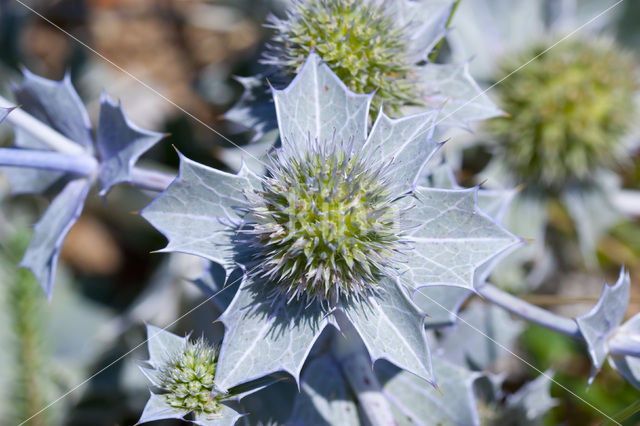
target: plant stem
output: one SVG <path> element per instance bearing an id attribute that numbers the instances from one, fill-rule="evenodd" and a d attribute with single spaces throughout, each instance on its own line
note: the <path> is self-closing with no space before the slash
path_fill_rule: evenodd
<path id="1" fill-rule="evenodd" d="M 340 326 L 341 331 L 344 335 L 335 334 L 333 345 L 333 354 L 341 365 L 341 369 L 357 399 L 363 414 L 371 426 L 395 426 L 396 424 L 391 408 L 387 399 L 383 394 L 382 387 L 374 373 L 371 359 L 357 334 L 348 320 L 340 320 L 340 312 L 336 312 Z"/>
<path id="2" fill-rule="evenodd" d="M 6 120 L 15 126 L 20 128 L 31 135 L 49 146 L 56 151 L 67 154 L 83 154 L 84 150 L 80 145 L 72 141 L 48 126 L 44 123 L 17 107 L 7 116 Z M 14 105 L 6 99 L 0 96 L 0 107 L 14 107 Z"/>
<path id="3" fill-rule="evenodd" d="M 0 148 L 0 166 L 24 167 L 66 172 L 82 176 L 86 176 L 90 175 L 97 169 L 98 165 L 97 161 L 91 156 L 85 154 L 73 155 L 52 151 L 46 151 L 25 149 L 9 148 Z"/>
<path id="4" fill-rule="evenodd" d="M 131 184 L 141 189 L 145 189 L 160 192 L 164 191 L 171 183 L 175 179 L 176 175 L 138 167 L 134 167 L 132 171 L 132 179 Z"/>
<path id="5" fill-rule="evenodd" d="M 478 293 L 488 301 L 528 321 L 579 340 L 584 340 L 583 336 L 574 320 L 556 314 L 531 304 L 500 289 L 490 284 L 486 284 L 478 290 Z M 616 339 L 614 338 L 609 340 L 609 351 L 613 355 L 640 357 L 640 345 L 623 339 Z"/>

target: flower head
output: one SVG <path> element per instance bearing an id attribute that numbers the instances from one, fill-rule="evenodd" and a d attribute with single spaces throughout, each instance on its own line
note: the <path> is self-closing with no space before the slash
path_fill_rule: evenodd
<path id="1" fill-rule="evenodd" d="M 602 39 L 584 38 L 564 41 L 551 49 L 540 43 L 524 52 L 503 62 L 500 78 L 509 75 L 500 86 L 499 93 L 502 107 L 512 118 L 495 119 L 491 126 L 503 151 L 503 158 L 511 173 L 522 180 L 547 190 L 557 191 L 570 181 L 587 182 L 597 168 L 610 165 L 614 161 L 621 139 L 628 130 L 634 111 L 633 93 L 639 88 L 632 56 L 616 48 L 613 44 Z M 535 58 L 531 63 L 515 72 L 528 58 Z"/>
<path id="2" fill-rule="evenodd" d="M 378 280 L 392 269 L 394 256 L 401 242 L 398 215 L 400 211 L 388 171 L 390 164 L 372 160 L 367 154 L 353 152 L 351 147 L 331 141 L 323 144 L 316 142 L 301 150 L 290 144 L 272 162 L 269 175 L 263 179 L 261 188 L 247 195 L 256 224 L 250 232 L 257 236 L 257 264 L 262 265 L 253 272 L 258 277 L 272 281 L 291 299 L 305 298 L 336 302 L 340 296 L 350 297 L 367 295 L 374 291 Z"/>
<path id="3" fill-rule="evenodd" d="M 217 390 L 214 381 L 218 353 L 218 349 L 209 344 L 202 338 L 194 342 L 188 341 L 183 349 L 171 354 L 163 365 L 159 366 L 159 384 L 168 404 L 175 409 L 210 414 L 219 411 L 219 403 L 213 395 Z"/>
<path id="4" fill-rule="evenodd" d="M 271 25 L 276 32 L 272 45 L 265 58 L 265 62 L 294 73 L 298 71 L 310 53 L 316 51 L 347 86 L 356 93 L 376 93 L 371 110 L 376 112 L 383 102 L 392 111 L 397 111 L 402 105 L 420 103 L 416 93 L 415 77 L 410 76 L 416 65 L 410 59 L 411 40 L 406 33 L 409 26 L 398 24 L 388 2 L 360 0 L 303 0 L 296 3 L 283 21 L 272 16 Z"/>

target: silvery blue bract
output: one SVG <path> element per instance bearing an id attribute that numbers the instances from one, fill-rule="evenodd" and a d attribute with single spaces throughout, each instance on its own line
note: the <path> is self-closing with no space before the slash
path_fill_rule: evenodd
<path id="1" fill-rule="evenodd" d="M 25 70 L 22 84 L 14 88 L 15 95 L 23 110 L 69 139 L 78 148 L 76 154 L 81 153 L 94 157 L 98 151 L 100 163 L 98 172 L 102 195 L 106 193 L 114 184 L 131 180 L 131 168 L 140 155 L 161 139 L 162 134 L 143 130 L 132 124 L 124 115 L 120 107 L 103 97 L 100 119 L 97 130 L 97 141 L 93 140 L 88 114 L 72 84 L 69 73 L 59 82 L 41 78 Z M 64 173 L 38 169 L 3 167 L 2 171 L 9 178 L 13 193 L 39 193 L 56 188 L 59 183 L 63 187 L 34 229 L 34 237 L 20 265 L 33 271 L 48 298 L 52 297 L 55 274 L 59 253 L 67 233 L 81 214 L 86 197 L 95 180 L 95 176 L 79 177 Z M 15 130 L 15 147 L 33 150 L 52 150 L 27 130 L 18 126 Z"/>
<path id="2" fill-rule="evenodd" d="M 477 208 L 477 190 L 445 190 L 418 186 L 418 180 L 425 163 L 440 145 L 430 139 L 438 111 L 428 111 L 415 116 L 392 120 L 381 114 L 368 135 L 366 123 L 370 96 L 350 92 L 317 55 L 312 54 L 293 82 L 286 89 L 273 91 L 281 136 L 287 143 L 277 154 L 301 159 L 313 141 L 320 146 L 347 146 L 355 153 L 369 154 L 372 161 L 387 161 L 391 170 L 387 179 L 395 186 L 400 207 L 410 202 L 415 204 L 400 221 L 406 228 L 410 248 L 396 270 L 390 271 L 370 286 L 377 289 L 360 297 L 335 299 L 328 307 L 317 300 L 277 297 L 270 282 L 245 266 L 245 273 L 226 285 L 243 280 L 232 302 L 220 318 L 226 328 L 215 381 L 223 389 L 278 371 L 286 371 L 298 380 L 304 362 L 314 343 L 327 326 L 354 326 L 374 361 L 380 357 L 428 381 L 433 381 L 429 353 L 423 332 L 424 315 L 408 297 L 404 289 L 430 284 L 451 285 L 472 290 L 477 283 L 475 270 L 500 253 L 520 243 L 519 239 L 511 234 Z M 261 179 L 245 168 L 237 175 L 225 173 L 196 163 L 181 156 L 180 176 L 156 200 L 142 211 L 142 216 L 167 236 L 169 242 L 166 250 L 196 254 L 219 263 L 230 273 L 238 263 L 246 265 L 246 247 L 238 230 L 252 228 L 251 206 L 246 195 L 261 188 Z M 413 194 L 412 200 L 403 194 Z"/>

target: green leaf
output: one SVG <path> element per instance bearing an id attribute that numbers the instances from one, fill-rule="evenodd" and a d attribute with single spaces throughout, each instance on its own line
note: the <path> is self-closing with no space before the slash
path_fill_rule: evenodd
<path id="1" fill-rule="evenodd" d="M 375 371 L 383 387 L 383 392 L 391 404 L 398 425 L 476 425 L 480 424 L 473 387 L 473 383 L 481 375 L 455 365 L 439 357 L 433 357 L 433 366 L 440 392 L 423 380 L 413 375 L 398 369 L 388 363 L 381 363 L 377 365 Z"/>
<path id="2" fill-rule="evenodd" d="M 177 251 L 197 255 L 221 264 L 228 274 L 235 268 L 233 244 L 236 229 L 244 224 L 243 214 L 239 209 L 247 206 L 243 191 L 256 187 L 258 180 L 245 169 L 234 175 L 210 168 L 188 159 L 180 154 L 180 174 L 165 191 L 141 212 L 142 216 L 167 237 L 169 244 L 159 252 Z"/>
<path id="3" fill-rule="evenodd" d="M 441 145 L 432 141 L 435 124 L 439 111 L 435 110 L 392 120 L 384 112 L 380 112 L 362 149 L 380 156 L 384 161 L 392 159 L 397 168 L 398 172 L 393 176 L 395 180 L 407 186 L 414 184 L 419 177 L 424 166 L 432 157 Z"/>
<path id="4" fill-rule="evenodd" d="M 431 358 L 424 331 L 424 316 L 409 299 L 405 294 L 397 281 L 389 278 L 382 278 L 379 284 L 381 293 L 379 296 L 374 295 L 356 303 L 344 303 L 342 309 L 361 337 L 374 363 L 377 359 L 385 359 L 398 366 L 432 383 L 434 379 L 431 364 Z"/>
<path id="5" fill-rule="evenodd" d="M 328 355 L 314 359 L 307 365 L 302 377 L 301 390 L 295 400 L 291 416 L 286 425 L 298 426 L 311 425 L 348 425 L 359 426 L 358 408 L 340 370 L 336 360 Z"/>
<path id="6" fill-rule="evenodd" d="M 274 299 L 270 294 L 271 290 L 266 284 L 250 282 L 248 277 L 236 294 L 230 305 L 220 318 L 226 329 L 217 366 L 216 377 L 216 384 L 225 389 L 280 371 L 289 372 L 298 383 L 303 364 L 314 343 L 327 325 L 334 324 L 332 317 L 324 314 L 319 304 L 313 304 L 305 308 L 305 303 L 293 301 L 287 304 L 285 298 Z"/>
<path id="7" fill-rule="evenodd" d="M 44 214 L 35 226 L 32 240 L 21 262 L 20 266 L 32 271 L 49 300 L 52 298 L 54 282 L 58 259 L 65 237 L 81 213 L 91 184 L 87 179 L 77 179 L 68 183 L 60 193 L 52 202 Z"/>
<path id="8" fill-rule="evenodd" d="M 468 63 L 459 64 L 432 64 L 419 68 L 419 74 L 420 82 L 427 92 L 424 107 L 443 109 L 437 123 L 438 125 L 468 128 L 471 122 L 505 115 L 481 89 L 469 74 Z"/>
<path id="9" fill-rule="evenodd" d="M 101 187 L 100 195 L 106 194 L 115 184 L 123 182 L 132 182 L 132 170 L 139 157 L 165 136 L 163 134 L 142 129 L 134 124 L 126 117 L 119 104 L 115 104 L 108 96 L 103 95 L 101 101 L 100 116 L 97 134 L 97 147 L 100 154 L 100 161 L 99 179 Z"/>
<path id="10" fill-rule="evenodd" d="M 273 93 L 281 138 L 289 141 L 290 144 L 304 150 L 309 140 L 323 143 L 335 140 L 336 142 L 353 140 L 355 150 L 361 148 L 366 138 L 367 119 L 372 95 L 357 94 L 349 90 L 321 59 L 317 54 L 311 53 L 300 71 L 288 87 L 282 90 L 273 89 Z"/>
<path id="11" fill-rule="evenodd" d="M 495 257 L 520 244 L 521 240 L 516 237 L 479 210 L 477 206 L 477 188 L 461 190 L 447 190 L 419 187 L 415 190 L 416 206 L 407 213 L 408 230 L 407 237 L 413 245 L 413 255 L 408 257 L 408 270 L 404 280 L 412 289 L 427 285 L 450 285 L 462 287 L 472 290 L 483 282 L 486 275 L 477 269 L 488 263 Z"/>
<path id="12" fill-rule="evenodd" d="M 605 282 L 599 299 L 592 309 L 586 314 L 576 317 L 576 322 L 581 333 L 587 343 L 589 353 L 592 363 L 592 369 L 588 383 L 592 383 L 596 375 L 603 365 L 608 355 L 608 340 L 612 332 L 622 323 L 629 301 L 630 278 L 629 273 L 622 269 L 616 283 L 610 286 Z"/>

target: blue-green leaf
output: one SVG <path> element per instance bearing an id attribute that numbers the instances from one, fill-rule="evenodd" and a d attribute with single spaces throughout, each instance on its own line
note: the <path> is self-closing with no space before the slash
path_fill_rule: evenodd
<path id="1" fill-rule="evenodd" d="M 486 95 L 469 74 L 468 63 L 461 64 L 432 64 L 419 68 L 419 74 L 420 82 L 427 92 L 423 105 L 428 108 L 441 108 L 442 112 L 437 122 L 438 125 L 468 128 L 471 122 L 500 116 L 505 114 Z"/>
<path id="2" fill-rule="evenodd" d="M 35 227 L 32 240 L 20 264 L 21 267 L 28 268 L 34 274 L 44 291 L 48 299 L 52 299 L 55 275 L 59 254 L 66 235 L 82 212 L 83 206 L 91 184 L 87 179 L 77 179 L 68 183 L 60 193 L 52 202 Z"/>
<path id="3" fill-rule="evenodd" d="M 497 256 L 519 244 L 521 240 L 516 237 L 479 210 L 477 206 L 477 188 L 461 190 L 446 190 L 418 187 L 415 192 L 417 200 L 416 206 L 407 213 L 408 229 L 407 237 L 413 244 L 412 256 L 408 256 L 408 270 L 404 280 L 413 289 L 428 285 L 450 285 L 473 289 L 481 284 L 486 274 L 477 270 Z"/>
<path id="4" fill-rule="evenodd" d="M 334 358 L 329 355 L 325 355 L 310 362 L 306 367 L 303 373 L 300 392 L 295 399 L 293 410 L 287 424 L 293 426 L 318 425 L 351 425 L 356 426 L 360 425 L 357 406 L 343 377 L 339 366 Z"/>
<path id="5" fill-rule="evenodd" d="M 602 367 L 607 357 L 609 351 L 608 346 L 608 339 L 613 331 L 621 324 L 628 305 L 629 299 L 630 278 L 628 273 L 623 268 L 615 285 L 610 286 L 605 282 L 599 300 L 589 312 L 576 318 L 579 329 L 587 344 L 589 353 L 592 363 L 592 369 L 588 383 L 591 384 L 597 373 Z"/>
<path id="6" fill-rule="evenodd" d="M 100 194 L 105 195 L 111 187 L 118 183 L 132 181 L 131 175 L 133 167 L 141 155 L 163 138 L 163 134 L 142 129 L 131 122 L 125 115 L 120 105 L 116 104 L 104 94 L 101 100 L 100 118 L 97 133 L 97 146 L 101 160 L 99 174 L 101 189 Z"/>
<path id="7" fill-rule="evenodd" d="M 505 401 L 504 407 L 498 411 L 490 423 L 491 425 L 518 424 L 529 424 L 527 425 L 539 424 L 543 416 L 552 408 L 557 405 L 557 401 L 551 397 L 551 387 L 553 372 L 548 371 L 522 386 L 517 392 L 508 396 Z"/>
<path id="8" fill-rule="evenodd" d="M 388 363 L 381 363 L 375 367 L 375 371 L 383 387 L 383 391 L 391 405 L 397 422 L 399 426 L 408 425 L 476 425 L 480 424 L 473 387 L 474 382 L 480 374 L 455 365 L 439 357 L 433 356 L 433 366 L 440 392 L 423 380 L 405 371 L 400 370 Z"/>
<path id="9" fill-rule="evenodd" d="M 474 292 L 464 288 L 441 285 L 428 285 L 416 289 L 412 294 L 412 300 L 421 310 L 427 314 L 425 325 L 428 328 L 437 328 L 452 325 L 456 323 L 458 312 L 462 304 Z"/>
<path id="10" fill-rule="evenodd" d="M 140 424 L 163 419 L 183 419 L 186 414 L 188 414 L 188 411 L 182 411 L 172 407 L 166 402 L 166 398 L 162 395 L 157 395 L 150 391 L 150 397 L 146 405 L 140 418 L 136 424 Z"/>
<path id="11" fill-rule="evenodd" d="M 273 299 L 267 284 L 252 282 L 247 279 L 238 291 L 230 305 L 220 318 L 226 329 L 225 336 L 222 345 L 216 372 L 216 384 L 223 389 L 228 389 L 236 385 L 250 381 L 275 372 L 284 371 L 291 374 L 298 383 L 301 369 L 312 346 L 326 326 L 333 323 L 332 315 L 325 315 L 318 304 L 313 304 L 305 308 L 304 302 L 287 302 L 285 298 Z"/>
<path id="12" fill-rule="evenodd" d="M 288 140 L 291 145 L 305 149 L 309 140 L 313 141 L 326 142 L 331 140 L 348 142 L 352 139 L 356 150 L 362 146 L 366 138 L 367 119 L 372 95 L 357 94 L 349 90 L 335 74 L 323 63 L 317 54 L 311 53 L 300 71 L 288 87 L 282 90 L 274 89 L 273 93 L 281 138 Z"/>
<path id="13" fill-rule="evenodd" d="M 361 337 L 373 361 L 384 359 L 432 383 L 434 382 L 430 353 L 424 332 L 424 316 L 408 298 L 395 280 L 388 278 L 382 278 L 380 282 L 381 293 L 378 297 L 374 295 L 357 303 L 343 303 L 344 312 Z"/>
<path id="14" fill-rule="evenodd" d="M 209 415 L 202 413 L 195 413 L 195 419 L 192 423 L 202 426 L 233 426 L 243 415 L 239 413 L 235 410 L 221 403 L 220 406 L 219 412 Z"/>
<path id="15" fill-rule="evenodd" d="M 235 105 L 228 111 L 224 114 L 224 118 L 239 124 L 247 128 L 252 129 L 255 133 L 251 141 L 254 142 L 260 139 L 267 133 L 277 128 L 277 118 L 275 112 L 272 95 L 267 84 L 267 75 L 258 75 L 247 77 L 236 77 L 236 80 L 243 86 L 244 91 L 241 97 Z"/>
<path id="16" fill-rule="evenodd" d="M 239 209 L 247 206 L 243 191 L 254 188 L 258 180 L 245 169 L 236 175 L 227 173 L 199 164 L 180 155 L 180 171 L 178 176 L 168 188 L 141 212 L 142 216 L 167 237 L 168 245 L 161 252 L 177 251 L 197 255 L 221 264 L 229 274 L 235 267 L 233 245 L 235 230 L 243 224 L 243 212 Z"/>
<path id="17" fill-rule="evenodd" d="M 627 356 L 614 354 L 610 354 L 608 359 L 611 366 L 615 369 L 630 383 L 640 390 L 640 358 L 631 356 Z M 631 347 L 637 352 L 640 345 L 640 314 L 636 314 L 615 331 L 613 335 L 609 340 L 612 343 L 617 341 L 623 343 L 626 347 Z"/>
<path id="18" fill-rule="evenodd" d="M 408 186 L 414 184 L 419 177 L 424 166 L 432 157 L 441 145 L 432 141 L 435 124 L 439 111 L 435 110 L 392 120 L 384 112 L 380 112 L 362 149 L 371 152 L 385 160 L 393 159 L 394 163 L 397 167 L 398 173 L 393 176 L 395 180 Z"/>
<path id="19" fill-rule="evenodd" d="M 0 107 L 0 123 L 7 117 L 10 112 L 11 112 L 12 108 L 8 108 Z"/>
<path id="20" fill-rule="evenodd" d="M 147 341 L 149 353 L 149 358 L 148 363 L 155 367 L 161 366 L 171 356 L 183 350 L 188 341 L 188 337 L 180 337 L 164 329 L 148 324 L 146 325 L 147 335 Z"/>

